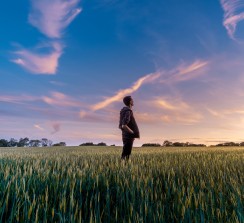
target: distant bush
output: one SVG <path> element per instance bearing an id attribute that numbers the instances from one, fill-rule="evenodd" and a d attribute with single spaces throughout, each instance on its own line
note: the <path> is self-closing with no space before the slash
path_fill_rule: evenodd
<path id="1" fill-rule="evenodd" d="M 143 147 L 158 147 L 162 146 L 158 143 L 146 143 L 141 146 Z"/>
<path id="2" fill-rule="evenodd" d="M 87 143 L 83 143 L 78 146 L 107 146 L 107 144 L 103 142 L 97 143 L 99 144 L 95 144 L 92 142 L 85 142 Z"/>
<path id="3" fill-rule="evenodd" d="M 239 146 L 239 143 L 229 142 L 225 142 L 225 143 L 218 144 L 215 146 Z"/>
<path id="4" fill-rule="evenodd" d="M 52 145 L 54 146 L 66 146 L 66 143 L 64 142 L 60 142 L 58 143 Z"/>
<path id="5" fill-rule="evenodd" d="M 172 146 L 177 147 L 181 147 L 185 146 L 185 143 L 178 142 L 174 142 L 172 145 Z"/>
<path id="6" fill-rule="evenodd" d="M 78 146 L 94 146 L 96 145 L 92 142 L 85 142 L 87 143 L 83 143 Z"/>
<path id="7" fill-rule="evenodd" d="M 98 146 L 107 146 L 107 144 L 103 142 L 101 142 L 96 145 Z"/>
<path id="8" fill-rule="evenodd" d="M 8 141 L 4 139 L 0 139 L 0 147 L 8 147 Z"/>

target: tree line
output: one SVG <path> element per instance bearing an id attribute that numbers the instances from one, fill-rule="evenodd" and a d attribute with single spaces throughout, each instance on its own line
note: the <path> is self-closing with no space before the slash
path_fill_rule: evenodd
<path id="1" fill-rule="evenodd" d="M 0 147 L 41 147 L 62 146 L 66 146 L 66 142 L 61 142 L 55 143 L 53 144 L 52 140 L 46 139 L 48 138 L 36 139 L 30 139 L 27 137 L 23 138 L 21 138 L 18 140 L 12 138 L 9 140 L 4 139 L 0 139 Z M 206 145 L 204 144 L 196 144 L 188 142 L 172 142 L 168 140 L 164 140 L 163 144 L 157 143 L 146 143 L 141 146 L 144 147 L 162 147 L 160 146 L 167 147 L 206 147 Z M 235 142 L 223 142 L 225 143 L 221 143 L 214 145 L 210 145 L 210 147 L 221 146 L 244 146 L 244 142 L 237 143 Z M 81 146 L 107 146 L 107 144 L 103 142 L 98 143 L 96 144 L 92 142 L 88 142 L 78 145 Z M 114 144 L 110 146 L 115 146 L 115 144 Z"/>
<path id="2" fill-rule="evenodd" d="M 12 138 L 9 140 L 4 139 L 0 139 L 0 147 L 42 147 L 59 146 L 66 146 L 66 144 L 65 142 L 61 142 L 53 144 L 52 140 L 50 140 L 46 138 L 42 138 L 41 140 L 37 139 L 30 139 L 27 137 L 23 138 L 20 138 L 19 140 Z"/>
<path id="3" fill-rule="evenodd" d="M 160 146 L 167 147 L 206 147 L 206 145 L 204 144 L 196 144 L 188 142 L 173 142 L 166 140 L 162 143 L 164 144 L 154 143 L 146 143 L 141 146 L 144 147 L 162 147 Z M 214 145 L 210 145 L 210 147 L 225 146 L 244 146 L 244 142 L 237 143 L 233 142 L 224 142 L 226 143 L 221 143 Z"/>
<path id="4" fill-rule="evenodd" d="M 27 137 L 23 138 L 20 138 L 19 140 L 12 138 L 9 140 L 4 139 L 0 139 L 0 147 L 43 147 L 60 146 L 66 146 L 66 142 L 62 142 L 54 143 L 50 140 L 46 138 L 38 139 L 30 139 Z M 102 142 L 95 144 L 92 142 L 88 142 L 78 145 L 81 146 L 107 146 L 107 144 L 103 142 Z M 112 145 L 110 146 L 114 146 L 116 145 Z"/>
<path id="5" fill-rule="evenodd" d="M 204 144 L 197 144 L 186 142 L 173 142 L 166 140 L 162 143 L 164 144 L 156 143 L 146 143 L 141 146 L 144 147 L 162 147 L 160 146 L 167 147 L 206 147 L 206 145 Z"/>

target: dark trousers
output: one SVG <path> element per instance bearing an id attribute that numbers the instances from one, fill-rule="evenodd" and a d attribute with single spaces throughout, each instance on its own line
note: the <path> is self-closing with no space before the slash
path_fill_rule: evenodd
<path id="1" fill-rule="evenodd" d="M 123 142 L 123 148 L 122 152 L 121 159 L 126 159 L 128 160 L 132 150 L 134 139 L 135 138 L 123 138 L 125 137 L 122 138 Z"/>

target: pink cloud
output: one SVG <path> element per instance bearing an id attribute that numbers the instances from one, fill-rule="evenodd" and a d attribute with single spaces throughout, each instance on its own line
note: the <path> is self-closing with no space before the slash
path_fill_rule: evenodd
<path id="1" fill-rule="evenodd" d="M 43 129 L 40 125 L 36 124 L 33 126 L 39 130 L 44 131 L 44 127 Z"/>
<path id="2" fill-rule="evenodd" d="M 244 8 L 243 1 L 239 0 L 220 0 L 222 7 L 224 11 L 224 19 L 223 24 L 227 30 L 228 34 L 231 39 L 236 40 L 235 36 L 236 28 L 237 26 L 240 21 L 244 20 L 244 12 L 240 12 L 243 11 Z"/>
<path id="3" fill-rule="evenodd" d="M 62 34 L 64 30 L 73 20 L 81 11 L 81 8 L 76 7 L 78 6 L 79 0 L 31 0 L 32 6 L 31 12 L 29 15 L 29 22 L 38 29 L 42 33 L 50 38 L 61 38 Z"/>
<path id="4" fill-rule="evenodd" d="M 25 104 L 25 102 L 29 102 L 38 100 L 39 98 L 34 96 L 26 95 L 15 96 L 9 95 L 0 95 L 0 101 L 5 102 L 12 103 L 21 104 Z"/>
<path id="5" fill-rule="evenodd" d="M 56 42 L 55 42 L 51 44 L 50 49 L 51 47 L 51 51 L 50 53 L 42 54 L 37 53 L 31 50 L 23 49 L 19 50 L 14 53 L 20 57 L 11 61 L 23 67 L 32 73 L 37 74 L 54 74 L 57 72 L 58 62 L 59 59 L 62 54 L 63 47 L 60 43 Z"/>
<path id="6" fill-rule="evenodd" d="M 64 94 L 60 92 L 51 92 L 51 96 L 42 96 L 22 95 L 18 96 L 4 95 L 0 95 L 0 101 L 4 102 L 20 104 L 24 104 L 28 102 L 38 101 L 42 101 L 47 104 L 55 106 L 68 107 L 77 107 L 79 108 L 83 106 L 84 108 L 84 104 L 74 98 Z"/>
<path id="7" fill-rule="evenodd" d="M 114 102 L 121 101 L 124 96 L 131 94 L 136 91 L 140 89 L 142 85 L 150 83 L 150 84 L 157 83 L 169 83 L 183 81 L 188 80 L 194 78 L 200 74 L 203 68 L 207 66 L 210 63 L 207 61 L 197 60 L 192 63 L 188 64 L 182 64 L 170 71 L 160 71 L 146 75 L 137 80 L 130 88 L 120 90 L 114 95 L 98 103 L 91 106 L 90 109 L 89 116 L 96 116 L 94 112 L 105 108 Z M 162 109 L 167 110 L 167 113 L 163 115 L 161 114 L 156 114 L 155 118 L 151 118 L 147 112 L 141 113 L 138 114 L 138 119 L 143 122 L 148 123 L 154 123 L 156 119 L 165 122 L 178 122 L 188 124 L 199 122 L 202 118 L 202 116 L 196 112 L 192 110 L 188 104 L 182 101 L 177 100 L 169 101 L 165 100 L 161 98 L 154 101 L 155 106 Z M 88 112 L 81 111 L 79 116 L 83 119 L 88 119 Z M 168 112 L 173 110 L 174 114 L 173 115 Z M 168 77 L 165 76 L 168 75 Z"/>
<path id="8" fill-rule="evenodd" d="M 67 107 L 80 107 L 84 105 L 84 104 L 79 101 L 76 100 L 62 93 L 58 92 L 53 92 L 52 91 L 51 96 L 43 96 L 42 99 L 44 102 L 50 105 L 53 105 Z"/>
<path id="9" fill-rule="evenodd" d="M 157 79 L 161 76 L 161 74 L 160 72 L 156 72 L 144 76 L 140 78 L 129 88 L 124 89 L 120 90 L 114 95 L 92 106 L 91 109 L 94 111 L 102 109 L 106 107 L 112 103 L 119 101 L 126 95 L 130 94 L 138 90 L 144 84 L 152 82 Z"/>
<path id="10" fill-rule="evenodd" d="M 179 99 L 174 98 L 166 99 L 159 98 L 159 99 L 154 100 L 147 103 L 154 107 L 155 117 L 158 117 L 158 120 L 160 120 L 164 122 L 177 123 L 183 124 L 185 125 L 189 125 L 200 122 L 203 118 L 202 114 L 197 111 L 194 107 L 187 103 Z"/>
<path id="11" fill-rule="evenodd" d="M 165 84 L 176 82 L 184 81 L 193 79 L 197 77 L 202 73 L 209 63 L 208 61 L 197 60 L 192 63 L 189 64 L 183 63 L 171 70 L 167 72 L 163 72 L 168 75 L 166 78 L 164 75 L 160 82 L 163 83 L 167 83 Z"/>

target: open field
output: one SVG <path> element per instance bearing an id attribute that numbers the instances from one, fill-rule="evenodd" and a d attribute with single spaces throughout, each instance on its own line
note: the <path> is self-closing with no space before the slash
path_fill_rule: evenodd
<path id="1" fill-rule="evenodd" d="M 244 147 L 190 148 L 133 148 L 131 160 L 127 163 L 120 162 L 121 147 L 52 147 L 50 148 L 0 148 L 0 222 L 123 222 L 166 222 L 244 222 Z"/>

